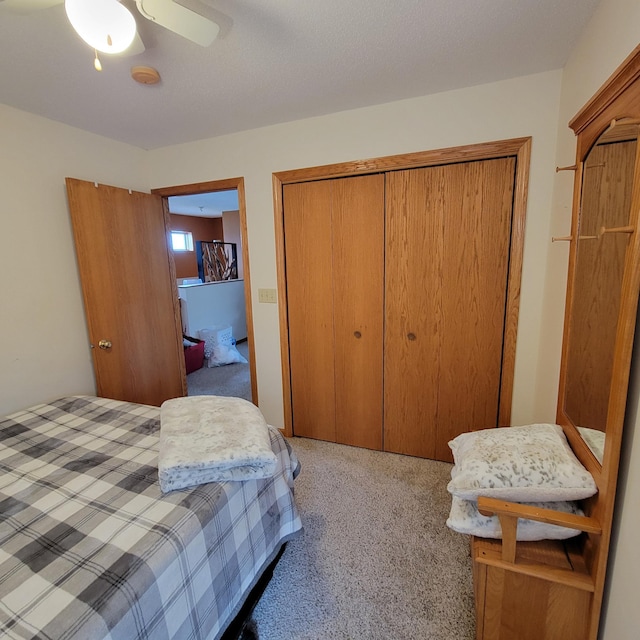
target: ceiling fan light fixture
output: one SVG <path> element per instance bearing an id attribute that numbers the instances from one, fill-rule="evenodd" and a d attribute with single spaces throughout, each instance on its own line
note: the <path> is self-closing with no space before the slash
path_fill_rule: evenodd
<path id="1" fill-rule="evenodd" d="M 81 38 L 93 48 L 104 53 L 119 53 L 127 49 L 132 43 L 136 34 L 136 22 L 130 11 L 117 0 L 65 0 L 65 9 L 70 23 Z"/>

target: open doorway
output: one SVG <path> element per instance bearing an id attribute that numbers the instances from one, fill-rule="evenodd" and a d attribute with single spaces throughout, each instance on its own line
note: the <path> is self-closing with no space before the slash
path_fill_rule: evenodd
<path id="1" fill-rule="evenodd" d="M 185 352 L 187 395 L 220 395 L 242 397 L 257 404 L 247 241 L 243 179 L 228 180 L 159 189 L 153 192 L 163 196 L 169 220 L 171 251 L 174 259 L 176 283 L 181 310 Z"/>

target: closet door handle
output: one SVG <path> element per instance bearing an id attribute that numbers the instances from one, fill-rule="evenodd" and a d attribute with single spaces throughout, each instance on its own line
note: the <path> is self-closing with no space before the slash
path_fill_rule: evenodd
<path id="1" fill-rule="evenodd" d="M 360 339 L 362 335 L 360 331 L 354 331 L 354 335 L 356 339 Z"/>
<path id="2" fill-rule="evenodd" d="M 414 333 L 410 332 L 407 335 L 408 340 L 413 341 L 417 340 L 416 339 L 416 335 Z"/>

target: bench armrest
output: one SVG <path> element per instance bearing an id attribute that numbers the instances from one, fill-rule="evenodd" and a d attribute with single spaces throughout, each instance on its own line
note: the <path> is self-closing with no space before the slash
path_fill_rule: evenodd
<path id="1" fill-rule="evenodd" d="M 597 535 L 602 533 L 601 525 L 595 518 L 562 512 L 481 496 L 478 500 L 478 510 L 482 515 L 489 516 L 497 515 L 500 521 L 502 532 L 502 556 L 504 561 L 515 563 L 517 524 L 519 518 L 542 522 L 553 525 L 565 527 Z"/>

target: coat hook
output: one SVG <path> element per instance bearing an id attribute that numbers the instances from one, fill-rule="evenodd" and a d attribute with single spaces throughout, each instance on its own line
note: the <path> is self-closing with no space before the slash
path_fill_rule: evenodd
<path id="1" fill-rule="evenodd" d="M 629 234 L 634 233 L 635 229 L 633 226 L 627 226 L 608 228 L 602 226 L 599 231 L 598 238 L 605 234 L 616 233 L 625 233 Z"/>
<path id="2" fill-rule="evenodd" d="M 618 125 L 636 125 L 640 124 L 640 119 L 625 117 L 616 119 L 614 118 L 611 122 L 610 127 L 614 127 Z"/>

